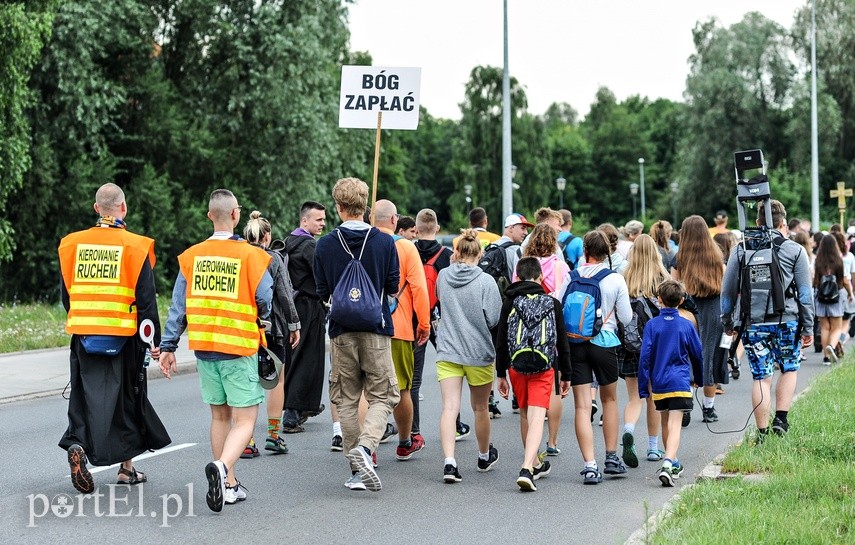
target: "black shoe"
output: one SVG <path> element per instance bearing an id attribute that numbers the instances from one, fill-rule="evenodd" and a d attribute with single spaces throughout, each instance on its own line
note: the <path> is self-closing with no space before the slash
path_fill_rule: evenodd
<path id="1" fill-rule="evenodd" d="M 477 464 L 477 468 L 479 472 L 487 472 L 491 470 L 498 461 L 499 457 L 497 450 L 491 443 L 488 450 L 488 460 L 482 460 L 479 456 Z"/>
<path id="2" fill-rule="evenodd" d="M 544 460 L 537 466 L 533 468 L 532 474 L 534 480 L 539 480 L 539 479 L 547 476 L 551 471 L 551 465 L 549 461 Z"/>
<path id="3" fill-rule="evenodd" d="M 67 457 L 70 468 L 71 478 L 72 484 L 76 490 L 84 494 L 91 494 L 95 490 L 94 481 L 90 472 L 87 467 L 87 458 L 84 450 L 80 445 L 74 444 L 68 448 Z"/>
<path id="4" fill-rule="evenodd" d="M 519 414 L 519 407 L 518 402 L 516 396 L 512 396 L 512 412 L 515 414 Z"/>
<path id="5" fill-rule="evenodd" d="M 470 435 L 470 430 L 471 430 L 470 426 L 462 422 L 457 424 L 456 436 L 455 441 L 459 441 Z"/>
<path id="6" fill-rule="evenodd" d="M 777 417 L 775 417 L 772 424 L 772 432 L 779 436 L 785 435 L 788 431 L 788 423 L 784 421 Z"/>
<path id="7" fill-rule="evenodd" d="M 610 475 L 621 475 L 627 473 L 627 469 L 621 461 L 616 454 L 608 454 L 605 459 L 604 468 L 603 473 Z"/>
<path id="8" fill-rule="evenodd" d="M 388 423 L 385 430 L 379 443 L 385 443 L 389 441 L 391 437 L 398 434 L 398 430 L 396 426 L 392 423 Z"/>
<path id="9" fill-rule="evenodd" d="M 516 481 L 516 483 L 519 487 L 521 491 L 536 491 L 537 489 L 534 483 L 534 478 L 532 472 L 526 468 L 522 468 L 519 473 L 519 477 Z"/>
<path id="10" fill-rule="evenodd" d="M 491 419 L 500 418 L 502 414 L 498 407 L 497 401 L 496 403 L 495 401 L 489 404 L 488 403 L 489 416 Z"/>
<path id="11" fill-rule="evenodd" d="M 682 419 L 682 426 L 683 428 L 688 427 L 691 421 L 691 412 L 686 410 L 683 414 Z"/>
<path id="12" fill-rule="evenodd" d="M 702 421 L 706 423 L 717 422 L 719 418 L 713 406 L 708 408 L 704 407 L 702 411 L 703 415 Z M 688 414 L 687 412 L 683 414 Z"/>
<path id="13" fill-rule="evenodd" d="M 444 475 L 443 479 L 445 483 L 457 483 L 462 481 L 462 477 L 459 472 L 458 468 L 455 466 L 447 463 L 444 467 Z"/>
<path id="14" fill-rule="evenodd" d="M 598 412 L 598 407 L 595 400 L 592 400 L 591 419 L 591 423 L 593 423 L 595 414 Z"/>
<path id="15" fill-rule="evenodd" d="M 304 418 L 310 418 L 315 417 L 321 414 L 325 410 L 325 406 L 326 405 L 322 404 L 315 410 L 307 411 L 303 411 L 302 415 L 300 415 Z"/>
<path id="16" fill-rule="evenodd" d="M 338 435 L 334 435 L 331 445 L 330 450 L 334 452 L 343 452 L 343 440 L 342 436 Z"/>

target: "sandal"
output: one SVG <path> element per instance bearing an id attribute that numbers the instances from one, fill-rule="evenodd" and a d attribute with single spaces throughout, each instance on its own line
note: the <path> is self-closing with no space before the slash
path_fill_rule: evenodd
<path id="1" fill-rule="evenodd" d="M 118 471 L 118 477 L 117 484 L 123 484 L 134 485 L 147 482 L 147 478 L 145 474 L 138 471 L 134 468 L 130 470 L 120 467 Z M 121 479 L 122 476 L 129 477 L 126 479 Z"/>

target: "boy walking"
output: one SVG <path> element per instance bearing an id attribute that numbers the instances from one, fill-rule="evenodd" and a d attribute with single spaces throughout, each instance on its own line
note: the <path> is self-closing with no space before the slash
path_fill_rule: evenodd
<path id="1" fill-rule="evenodd" d="M 517 263 L 516 274 L 520 280 L 508 287 L 499 320 L 496 351 L 497 359 L 498 390 L 501 396 L 508 400 L 509 393 L 508 374 L 520 411 L 520 429 L 524 450 L 524 460 L 516 483 L 522 491 L 536 491 L 535 481 L 550 473 L 550 461 L 541 461 L 538 451 L 543 436 L 544 420 L 553 388 L 557 384 L 556 367 L 560 373 L 560 388 L 555 391 L 565 398 L 570 392 L 570 351 L 559 301 L 545 294 L 542 284 L 542 269 L 536 257 L 523 257 Z"/>
<path id="2" fill-rule="evenodd" d="M 693 324 L 679 315 L 677 308 L 685 298 L 685 290 L 678 281 L 669 280 L 662 283 L 657 291 L 661 307 L 660 314 L 648 322 L 645 328 L 639 364 L 638 387 L 641 399 L 652 396 L 657 411 L 661 413 L 662 430 L 665 447 L 665 457 L 658 476 L 663 486 L 672 487 L 683 471 L 683 467 L 678 460 L 677 453 L 679 447 L 683 413 L 691 410 L 693 402 L 690 377 L 702 377 L 702 348 L 698 334 Z"/>

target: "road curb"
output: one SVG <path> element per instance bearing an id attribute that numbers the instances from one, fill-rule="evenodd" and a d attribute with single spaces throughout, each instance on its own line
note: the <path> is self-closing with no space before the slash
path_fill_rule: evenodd
<path id="1" fill-rule="evenodd" d="M 62 395 L 65 391 L 70 391 L 70 387 L 66 386 L 65 388 L 59 389 L 54 389 L 10 396 L 0 399 L 0 405 Z M 173 374 L 173 376 L 196 373 L 196 362 L 194 358 L 191 360 L 181 361 L 176 363 L 177 370 Z M 147 369 L 147 381 L 155 380 L 165 378 L 156 362 Z"/>
<path id="2" fill-rule="evenodd" d="M 740 477 L 750 480 L 762 480 L 764 476 L 755 474 L 725 473 L 721 470 L 727 451 L 717 456 L 702 469 L 695 482 L 684 487 L 667 501 L 660 510 L 649 517 L 641 527 L 631 534 L 629 538 L 625 541 L 625 545 L 646 545 L 649 541 L 650 534 L 654 533 L 660 524 L 666 521 L 674 511 L 674 507 L 681 497 L 683 493 L 703 481 L 712 480 L 721 480 Z M 812 389 L 812 384 L 807 386 L 793 397 L 793 404 L 803 395 Z M 742 443 L 741 440 L 728 447 L 728 451 Z"/>

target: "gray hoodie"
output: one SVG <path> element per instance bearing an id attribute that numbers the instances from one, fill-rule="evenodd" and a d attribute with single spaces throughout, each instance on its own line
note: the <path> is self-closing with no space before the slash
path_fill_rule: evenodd
<path id="1" fill-rule="evenodd" d="M 477 266 L 454 263 L 439 272 L 436 289 L 441 311 L 441 316 L 437 330 L 437 360 L 470 366 L 489 366 L 495 359 L 495 350 L 490 330 L 497 325 L 502 303 L 501 296 L 496 281 Z"/>

